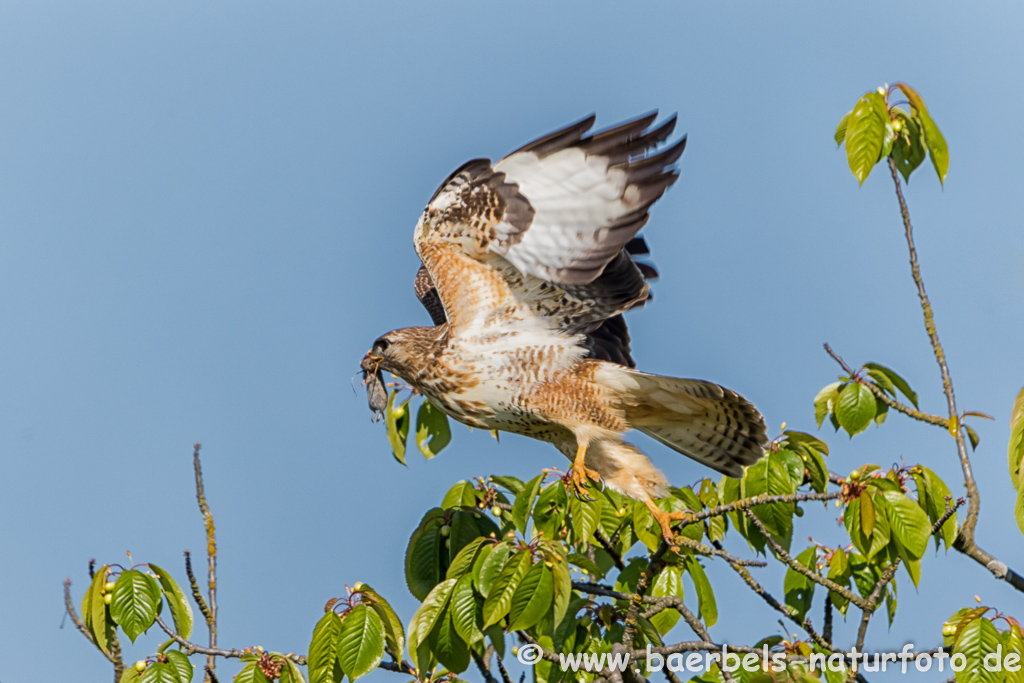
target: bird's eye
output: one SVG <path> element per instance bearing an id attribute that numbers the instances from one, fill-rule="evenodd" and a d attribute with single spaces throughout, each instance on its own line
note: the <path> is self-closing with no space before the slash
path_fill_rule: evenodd
<path id="1" fill-rule="evenodd" d="M 383 352 L 390 346 L 390 342 L 382 337 L 375 342 L 374 346 L 377 351 Z"/>

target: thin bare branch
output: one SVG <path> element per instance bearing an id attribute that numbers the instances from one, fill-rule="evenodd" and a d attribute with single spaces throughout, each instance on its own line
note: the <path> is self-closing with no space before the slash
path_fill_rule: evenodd
<path id="1" fill-rule="evenodd" d="M 735 511 L 743 511 L 756 507 L 776 503 L 792 503 L 810 501 L 826 501 L 840 498 L 842 494 L 839 490 L 829 493 L 809 493 L 774 495 L 768 495 L 764 494 L 743 499 L 696 513 L 681 523 L 684 527 L 703 520 Z"/>
<path id="2" fill-rule="evenodd" d="M 867 608 L 867 604 L 865 600 L 848 589 L 828 579 L 805 567 L 794 559 L 789 554 L 774 538 L 761 521 L 749 510 L 745 510 L 745 514 L 764 536 L 779 558 L 794 570 L 811 580 L 842 596 L 863 610 Z"/>
<path id="3" fill-rule="evenodd" d="M 976 545 L 974 534 L 980 510 L 980 495 L 974 478 L 972 465 L 967 450 L 963 431 L 960 427 L 954 390 L 944 350 L 939 340 L 931 304 L 925 289 L 918 261 L 909 212 L 903 193 L 895 162 L 889 157 L 888 162 L 900 208 L 909 253 L 912 276 L 916 286 L 924 319 L 925 328 L 940 370 L 949 415 L 950 431 L 954 437 L 968 497 L 968 511 L 960 527 L 955 548 L 983 565 L 995 576 L 1009 583 L 1018 590 L 1024 592 L 1024 579 L 1004 563 Z"/>
<path id="4" fill-rule="evenodd" d="M 193 460 L 197 500 L 200 511 L 203 517 L 207 540 L 208 576 L 208 609 L 203 612 L 206 618 L 209 634 L 209 649 L 217 650 L 217 616 L 218 608 L 216 598 L 217 581 L 216 574 L 216 567 L 217 553 L 214 520 L 206 499 L 199 454 L 201 449 L 201 443 L 194 444 Z M 216 662 L 213 655 L 208 655 L 206 668 L 212 676 L 215 672 Z"/>
<path id="5" fill-rule="evenodd" d="M 474 651 L 470 650 L 471 657 L 484 678 L 485 683 L 497 683 L 497 681 L 491 673 L 486 660 Z M 505 683 L 512 683 L 506 679 Z"/>
<path id="6" fill-rule="evenodd" d="M 119 643 L 116 636 L 116 632 L 112 634 L 109 650 L 103 650 L 96 642 L 92 634 L 78 615 L 75 609 L 70 593 L 71 580 L 67 578 L 63 583 L 64 591 L 64 600 L 66 611 L 78 631 L 82 633 L 114 666 L 114 679 L 115 683 L 119 682 L 124 670 Z M 92 576 L 94 561 L 90 561 L 90 576 Z"/>
<path id="7" fill-rule="evenodd" d="M 186 550 L 184 553 L 186 573 L 189 580 L 193 598 L 197 604 L 201 612 L 208 627 L 213 623 L 214 619 L 209 607 L 201 592 L 196 578 L 193 572 L 191 564 L 190 552 Z"/>
<path id="8" fill-rule="evenodd" d="M 746 568 L 741 566 L 730 563 L 730 565 L 750 588 L 759 596 L 773 609 L 781 614 L 788 620 L 805 631 L 814 642 L 827 651 L 832 652 L 834 648 L 831 643 L 816 632 L 809 618 L 805 618 L 802 622 L 790 613 L 789 609 L 783 605 L 756 581 Z"/>
<path id="9" fill-rule="evenodd" d="M 945 418 L 920 411 L 893 399 L 875 384 L 857 376 L 854 370 L 844 362 L 842 358 L 831 348 L 829 344 L 825 343 L 824 348 L 829 355 L 839 364 L 852 380 L 866 387 L 880 400 L 891 408 L 913 419 L 947 429 L 949 425 L 949 420 Z"/>

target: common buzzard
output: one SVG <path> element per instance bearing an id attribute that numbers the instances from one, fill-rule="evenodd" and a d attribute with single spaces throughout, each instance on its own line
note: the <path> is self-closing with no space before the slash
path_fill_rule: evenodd
<path id="1" fill-rule="evenodd" d="M 678 178 L 675 164 L 685 149 L 686 136 L 664 147 L 676 124 L 675 116 L 654 127 L 657 112 L 590 135 L 594 115 L 532 142 L 493 164 L 487 159 L 471 160 L 455 171 L 433 195 L 416 225 L 413 244 L 423 264 L 415 279 L 415 291 L 433 319 L 434 326 L 401 328 L 378 337 L 362 363 L 372 408 L 382 408 L 383 369 L 402 378 L 449 416 L 469 426 L 510 432 L 550 442 L 573 462 L 567 482 L 583 497 L 591 479 L 647 504 L 668 539 L 671 522 L 683 515 L 661 511 L 652 500 L 666 493 L 667 479 L 637 447 L 623 441 L 623 434 L 633 428 L 721 473 L 735 477 L 763 455 L 767 439 L 763 418 L 753 405 L 739 395 L 713 383 L 648 374 L 635 369 L 623 312 L 646 304 L 654 268 L 633 259 L 649 253 L 645 241 L 636 235 L 648 220 L 650 207 Z"/>

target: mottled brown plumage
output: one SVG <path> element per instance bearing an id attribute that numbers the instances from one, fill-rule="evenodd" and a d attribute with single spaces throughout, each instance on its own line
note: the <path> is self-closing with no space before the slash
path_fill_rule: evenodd
<path id="1" fill-rule="evenodd" d="M 472 160 L 455 171 L 431 198 L 415 229 L 414 244 L 423 264 L 415 280 L 415 291 L 436 326 L 398 329 L 379 338 L 362 363 L 373 409 L 381 404 L 382 369 L 401 377 L 448 415 L 470 426 L 510 432 L 549 442 L 573 461 L 572 482 L 580 493 L 591 479 L 600 479 L 614 489 L 647 503 L 668 535 L 671 516 L 660 511 L 651 500 L 666 493 L 667 480 L 637 448 L 621 440 L 624 433 L 634 428 L 720 472 L 736 477 L 762 455 L 767 440 L 763 419 L 749 401 L 712 383 L 652 375 L 635 370 L 623 313 L 647 302 L 654 269 L 636 258 L 648 255 L 646 241 L 635 236 L 648 219 L 648 209 L 678 177 L 674 165 L 684 149 L 685 138 L 658 150 L 674 129 L 675 117 L 653 128 L 655 113 L 587 137 L 593 117 L 541 138 L 493 164 L 485 159 Z"/>

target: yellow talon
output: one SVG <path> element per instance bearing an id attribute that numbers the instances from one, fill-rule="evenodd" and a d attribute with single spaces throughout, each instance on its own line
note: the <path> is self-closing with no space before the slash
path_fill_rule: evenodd
<path id="1" fill-rule="evenodd" d="M 575 494 L 579 499 L 589 501 L 594 500 L 588 496 L 586 492 L 590 485 L 588 480 L 600 481 L 600 475 L 594 470 L 587 468 L 585 464 L 585 459 L 587 448 L 586 443 L 581 443 L 578 447 L 577 453 L 572 466 L 570 474 L 570 482 Z"/>
<path id="2" fill-rule="evenodd" d="M 678 521 L 684 521 L 692 518 L 692 512 L 687 510 L 667 512 L 661 509 L 650 499 L 646 499 L 644 502 L 659 525 L 661 529 L 663 538 L 669 542 L 673 551 L 679 550 L 674 541 L 675 536 L 672 529 L 672 523 Z"/>

